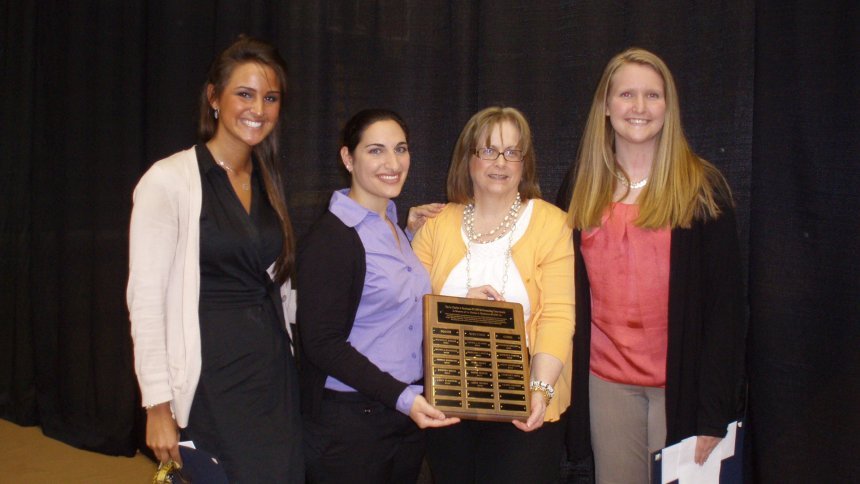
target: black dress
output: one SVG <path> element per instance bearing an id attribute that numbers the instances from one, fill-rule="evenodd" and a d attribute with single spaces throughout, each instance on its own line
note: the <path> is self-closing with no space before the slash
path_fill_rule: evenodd
<path id="1" fill-rule="evenodd" d="M 231 482 L 304 482 L 304 476 L 297 372 L 283 318 L 278 287 L 271 280 L 266 271 L 280 253 L 283 239 L 276 213 L 269 203 L 255 163 L 251 180 L 252 198 L 250 213 L 246 212 L 230 183 L 226 173 L 215 162 L 205 145 L 197 145 L 196 150 L 202 185 L 202 207 L 200 219 L 200 269 L 201 277 L 199 310 L 202 353 L 202 371 L 191 409 L 188 427 L 183 430 L 183 437 L 193 440 L 196 447 L 212 453 L 221 461 Z"/>

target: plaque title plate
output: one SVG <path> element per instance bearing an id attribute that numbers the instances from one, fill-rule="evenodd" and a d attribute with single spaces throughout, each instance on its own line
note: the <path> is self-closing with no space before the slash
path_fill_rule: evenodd
<path id="1" fill-rule="evenodd" d="M 432 295 L 424 295 L 424 336 L 425 398 L 447 415 L 467 419 L 497 421 L 526 420 L 530 413 L 529 383 L 530 379 L 529 359 L 525 336 L 522 306 L 516 303 Z"/>

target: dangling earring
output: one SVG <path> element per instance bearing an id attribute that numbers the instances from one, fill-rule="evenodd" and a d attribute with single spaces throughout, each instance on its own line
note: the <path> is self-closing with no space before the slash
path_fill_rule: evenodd
<path id="1" fill-rule="evenodd" d="M 219 109 L 216 108 L 214 111 L 214 118 L 217 120 L 219 117 Z"/>

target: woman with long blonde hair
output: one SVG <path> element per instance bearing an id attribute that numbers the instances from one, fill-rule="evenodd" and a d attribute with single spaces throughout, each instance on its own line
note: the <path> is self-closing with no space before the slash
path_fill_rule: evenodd
<path id="1" fill-rule="evenodd" d="M 738 417 L 743 387 L 743 360 L 745 327 L 740 256 L 731 194 L 725 179 L 713 165 L 694 154 L 683 133 L 677 89 L 669 69 L 659 57 L 643 49 L 631 48 L 610 59 L 596 90 L 579 151 L 568 219 L 573 228 L 577 260 L 576 290 L 578 330 L 574 342 L 574 397 L 568 434 L 569 457 L 577 461 L 593 451 L 597 482 L 648 482 L 649 453 L 690 436 L 697 436 L 695 462 L 704 463 L 726 432 L 727 425 Z"/>

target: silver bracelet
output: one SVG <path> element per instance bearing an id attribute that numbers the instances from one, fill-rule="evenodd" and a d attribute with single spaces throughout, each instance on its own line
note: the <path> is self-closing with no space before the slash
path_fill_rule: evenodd
<path id="1" fill-rule="evenodd" d="M 539 392 L 543 393 L 545 402 L 548 405 L 555 395 L 555 391 L 552 385 L 549 384 L 540 380 L 531 380 L 530 385 L 530 390 L 533 392 L 539 391 Z"/>

